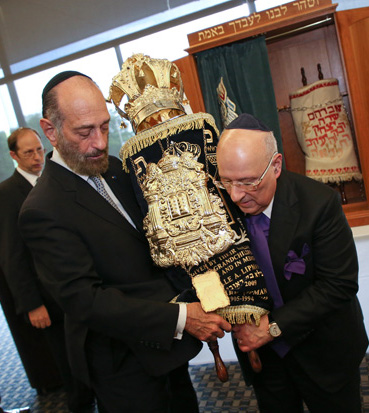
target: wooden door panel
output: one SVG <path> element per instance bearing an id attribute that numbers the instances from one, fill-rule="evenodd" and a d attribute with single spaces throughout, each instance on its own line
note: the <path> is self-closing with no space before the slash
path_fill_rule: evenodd
<path id="1" fill-rule="evenodd" d="M 183 58 L 179 59 L 174 62 L 180 70 L 186 96 L 189 101 L 191 108 L 194 113 L 205 112 L 205 108 L 200 85 L 195 59 L 192 55 L 190 55 Z"/>
<path id="2" fill-rule="evenodd" d="M 336 24 L 342 55 L 345 62 L 346 75 L 349 94 L 356 134 L 356 139 L 359 152 L 366 196 L 368 201 L 369 196 L 369 134 L 368 130 L 369 110 L 369 66 L 368 62 L 369 52 L 369 7 L 362 8 L 343 11 L 335 13 Z M 369 206 L 366 200 L 360 209 L 355 206 L 348 206 L 344 209 L 352 225 L 360 225 L 369 224 Z"/>

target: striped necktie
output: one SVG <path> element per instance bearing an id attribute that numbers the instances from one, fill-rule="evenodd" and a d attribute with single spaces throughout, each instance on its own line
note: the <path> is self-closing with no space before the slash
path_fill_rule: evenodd
<path id="1" fill-rule="evenodd" d="M 98 176 L 90 176 L 89 178 L 95 185 L 98 193 L 112 206 L 122 215 L 124 216 L 122 212 L 110 196 L 106 190 L 104 185 L 101 179 L 101 175 L 96 175 Z"/>

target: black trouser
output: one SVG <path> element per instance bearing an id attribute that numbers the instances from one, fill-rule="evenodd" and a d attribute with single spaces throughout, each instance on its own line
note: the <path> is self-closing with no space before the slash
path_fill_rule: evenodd
<path id="1" fill-rule="evenodd" d="M 338 391 L 334 393 L 326 391 L 315 384 L 306 374 L 292 355 L 288 355 L 282 360 L 271 347 L 266 346 L 258 350 L 263 366 L 261 373 L 255 374 L 253 378 L 253 385 L 258 402 L 259 408 L 261 413 L 299 413 L 304 411 L 303 406 L 303 401 L 311 413 L 361 413 L 360 381 L 360 373 L 358 369 L 356 374 L 351 377 L 347 384 Z M 337 359 L 337 363 L 341 362 Z"/>
<path id="2" fill-rule="evenodd" d="M 119 351 L 119 346 L 116 340 L 106 338 L 106 340 L 98 340 L 94 338 L 87 340 L 86 348 L 92 387 L 97 397 L 99 413 L 120 413 L 124 412 L 141 413 L 198 413 L 197 397 L 191 382 L 188 370 L 188 364 L 182 366 L 165 375 L 157 377 L 149 376 L 132 352 L 123 347 L 122 352 Z"/>
<path id="3" fill-rule="evenodd" d="M 92 389 L 90 388 L 72 375 L 67 355 L 63 322 L 56 321 L 52 321 L 51 326 L 43 330 L 46 338 L 48 341 L 52 352 L 59 370 L 64 383 L 64 387 L 67 394 L 68 402 L 68 407 L 71 412 L 82 412 L 86 409 L 89 410 L 95 398 Z"/>

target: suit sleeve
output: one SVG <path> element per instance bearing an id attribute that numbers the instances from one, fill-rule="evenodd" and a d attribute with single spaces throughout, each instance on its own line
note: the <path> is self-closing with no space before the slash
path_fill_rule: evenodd
<path id="1" fill-rule="evenodd" d="M 14 299 L 17 313 L 26 313 L 42 305 L 43 301 L 39 291 L 39 287 L 30 252 L 23 241 L 17 224 L 19 209 L 17 206 L 10 202 L 9 198 L 2 194 L 1 209 L 1 230 L 0 235 L 1 255 L 1 266 Z"/>
<path id="2" fill-rule="evenodd" d="M 330 196 L 315 212 L 313 206 L 309 211 L 309 205 L 304 205 L 307 214 L 300 219 L 306 223 L 300 225 L 298 236 L 306 240 L 311 249 L 310 257 L 306 264 L 306 271 L 304 275 L 293 274 L 297 292 L 294 298 L 288 300 L 283 307 L 273 311 L 273 315 L 280 327 L 286 340 L 293 346 L 303 340 L 316 329 L 322 327 L 329 317 L 342 310 L 354 300 L 358 289 L 358 266 L 356 250 L 351 229 L 348 224 L 337 195 L 333 190 Z"/>
<path id="3" fill-rule="evenodd" d="M 137 274 L 128 274 L 133 281 L 124 288 L 119 285 L 114 285 L 110 282 L 102 282 L 102 267 L 98 268 L 94 254 L 109 255 L 114 247 L 118 252 L 120 247 L 101 238 L 97 249 L 93 253 L 84 238 L 89 236 L 80 232 L 68 222 L 68 218 L 63 217 L 44 208 L 27 208 L 20 214 L 20 223 L 21 231 L 34 256 L 37 272 L 45 285 L 66 314 L 74 321 L 102 334 L 119 339 L 131 345 L 141 341 L 153 341 L 159 343 L 162 349 L 169 350 L 172 344 L 177 322 L 179 309 L 177 305 L 157 301 L 140 296 L 140 283 L 134 284 Z M 134 259 L 127 253 L 122 250 L 121 254 L 126 254 L 127 259 Z M 102 266 L 110 266 L 108 257 Z M 90 231 L 94 231 L 94 222 L 90 223 Z M 150 287 L 150 281 L 145 286 L 146 292 Z M 121 266 L 118 271 L 125 272 L 125 267 Z M 154 283 L 153 287 L 158 288 L 158 283 Z M 114 235 L 107 233 L 106 237 Z"/>

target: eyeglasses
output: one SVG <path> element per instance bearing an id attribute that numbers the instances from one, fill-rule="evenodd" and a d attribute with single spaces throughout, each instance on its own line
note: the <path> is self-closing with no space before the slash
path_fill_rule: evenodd
<path id="1" fill-rule="evenodd" d="M 39 148 L 35 150 L 29 150 L 22 153 L 21 152 L 21 157 L 26 158 L 26 159 L 33 158 L 36 154 L 38 155 L 42 155 L 44 154 L 46 150 L 43 148 Z"/>
<path id="2" fill-rule="evenodd" d="M 266 168 L 260 177 L 256 181 L 252 182 L 238 181 L 226 180 L 214 181 L 214 185 L 221 189 L 223 189 L 227 190 L 231 188 L 233 186 L 248 192 L 253 192 L 257 190 L 260 184 L 266 175 L 273 161 L 274 156 L 279 153 L 278 152 L 274 152 Z"/>

